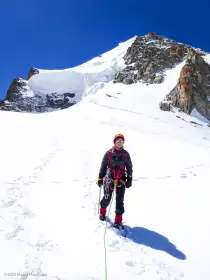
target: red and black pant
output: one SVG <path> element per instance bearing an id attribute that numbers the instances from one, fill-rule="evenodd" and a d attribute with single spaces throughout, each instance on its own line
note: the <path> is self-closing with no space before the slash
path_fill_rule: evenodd
<path id="1" fill-rule="evenodd" d="M 124 202 L 125 186 L 121 184 L 118 184 L 116 188 L 116 208 L 115 213 L 121 215 L 124 213 Z M 100 203 L 100 204 L 102 208 L 106 208 L 109 206 L 113 193 L 114 188 L 114 184 L 112 183 L 113 184 L 109 184 L 109 186 L 104 185 L 104 195 Z"/>

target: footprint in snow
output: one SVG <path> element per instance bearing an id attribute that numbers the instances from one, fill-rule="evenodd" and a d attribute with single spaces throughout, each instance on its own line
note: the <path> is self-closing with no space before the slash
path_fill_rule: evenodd
<path id="1" fill-rule="evenodd" d="M 196 173 L 192 171 L 188 172 L 194 176 L 196 176 Z"/>
<path id="2" fill-rule="evenodd" d="M 22 209 L 22 216 L 25 218 L 34 218 L 35 216 L 35 215 L 30 209 L 21 207 Z"/>
<path id="3" fill-rule="evenodd" d="M 54 243 L 50 240 L 39 240 L 36 244 L 37 251 L 43 250 L 48 251 L 52 251 L 55 247 L 59 246 L 56 244 L 52 244 Z"/>
<path id="4" fill-rule="evenodd" d="M 117 240 L 113 240 L 109 245 L 109 247 L 115 247 L 119 245 L 119 241 Z"/>
<path id="5" fill-rule="evenodd" d="M 6 208 L 11 206 L 17 201 L 14 199 L 10 199 L 9 201 L 5 201 L 1 200 L 0 203 L 0 208 Z"/>
<path id="6" fill-rule="evenodd" d="M 126 262 L 125 260 L 125 264 L 130 267 L 134 267 L 136 265 L 135 261 L 131 260 L 127 260 Z"/>
<path id="7" fill-rule="evenodd" d="M 182 178 L 187 178 L 188 176 L 188 175 L 184 173 L 179 176 Z M 196 173 L 192 171 L 189 171 L 189 174 L 193 176 L 196 176 Z"/>
<path id="8" fill-rule="evenodd" d="M 184 274 L 182 273 L 180 273 L 175 270 L 171 267 L 167 265 L 162 263 L 163 264 L 159 264 L 155 263 L 158 265 L 156 272 L 156 274 L 161 278 L 159 279 L 176 280 L 184 280 Z"/>
<path id="9" fill-rule="evenodd" d="M 10 240 L 16 237 L 18 237 L 16 236 L 20 233 L 19 232 L 24 230 L 24 229 L 21 225 L 17 225 L 15 229 L 10 233 L 7 233 L 6 235 L 6 239 Z"/>

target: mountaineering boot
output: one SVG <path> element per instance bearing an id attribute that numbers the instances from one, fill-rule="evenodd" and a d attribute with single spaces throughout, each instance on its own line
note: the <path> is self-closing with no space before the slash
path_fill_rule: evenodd
<path id="1" fill-rule="evenodd" d="M 106 219 L 106 208 L 102 208 L 101 206 L 100 210 L 100 214 L 99 218 L 102 222 L 103 221 Z"/>
<path id="2" fill-rule="evenodd" d="M 118 214 L 116 214 L 115 219 L 114 226 L 119 227 L 123 226 L 122 225 L 122 215 Z"/>

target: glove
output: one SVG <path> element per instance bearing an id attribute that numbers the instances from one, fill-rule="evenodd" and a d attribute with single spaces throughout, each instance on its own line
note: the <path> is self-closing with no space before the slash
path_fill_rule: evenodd
<path id="1" fill-rule="evenodd" d="M 100 188 L 102 186 L 103 182 L 103 178 L 99 178 L 96 182 L 96 183 Z"/>
<path id="2" fill-rule="evenodd" d="M 125 186 L 127 187 L 125 188 L 130 188 L 132 185 L 132 176 L 128 176 L 126 182 Z"/>

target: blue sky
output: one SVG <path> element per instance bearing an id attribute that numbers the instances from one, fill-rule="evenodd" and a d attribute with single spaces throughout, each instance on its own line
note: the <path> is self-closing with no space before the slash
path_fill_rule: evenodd
<path id="1" fill-rule="evenodd" d="M 39 0 L 32 1 L 25 0 L 1 0 L 0 5 L 0 98 L 4 97 L 11 82 L 15 77 L 20 77 L 25 78 L 31 66 L 44 69 L 60 69 L 72 67 L 82 63 L 94 57 L 115 47 L 119 42 L 127 40 L 136 35 L 144 35 L 151 31 L 161 34 L 181 42 L 186 43 L 195 47 L 199 47 L 210 52 L 209 21 L 210 1 L 176 1 L 162 0 L 158 1 L 122 0 Z"/>

